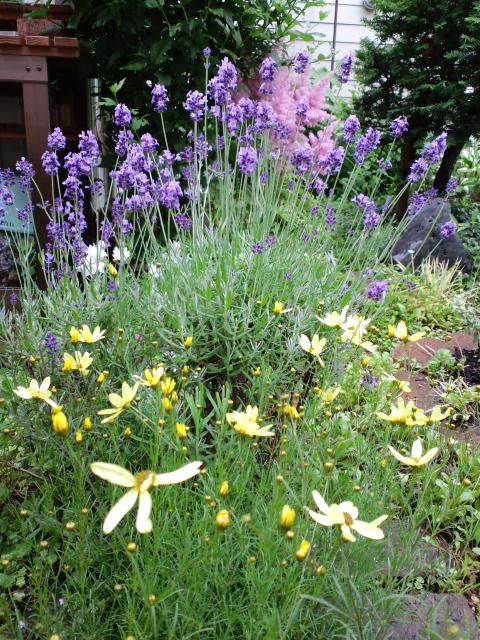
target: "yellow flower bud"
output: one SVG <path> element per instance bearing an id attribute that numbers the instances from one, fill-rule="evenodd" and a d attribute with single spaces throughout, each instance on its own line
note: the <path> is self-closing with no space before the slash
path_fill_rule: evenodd
<path id="1" fill-rule="evenodd" d="M 361 362 L 361 364 L 363 367 L 367 367 L 370 361 L 368 357 L 364 357 Z"/>
<path id="2" fill-rule="evenodd" d="M 330 472 L 334 468 L 334 464 L 331 462 L 325 462 L 324 465 L 323 465 L 326 472 Z"/>
<path id="3" fill-rule="evenodd" d="M 470 486 L 472 483 L 472 481 L 467 477 L 465 477 L 462 481 L 462 485 L 466 487 Z"/>
<path id="4" fill-rule="evenodd" d="M 126 437 L 130 437 L 132 433 L 132 430 L 130 426 L 126 427 L 123 433 L 124 436 Z"/>
<path id="5" fill-rule="evenodd" d="M 81 431 L 79 430 L 77 430 L 75 434 L 75 441 L 78 443 L 82 443 L 83 441 L 83 436 Z"/>
<path id="6" fill-rule="evenodd" d="M 172 403 L 168 397 L 164 397 L 161 401 L 163 407 L 166 412 L 170 412 L 171 411 L 173 407 Z"/>
<path id="7" fill-rule="evenodd" d="M 324 564 L 320 565 L 315 569 L 316 574 L 320 576 L 324 576 L 327 572 L 327 569 Z"/>
<path id="8" fill-rule="evenodd" d="M 49 637 L 49 640 L 61 640 L 61 638 L 58 634 L 54 634 Z"/>
<path id="9" fill-rule="evenodd" d="M 97 378 L 97 382 L 100 384 L 102 384 L 105 380 L 108 375 L 109 372 L 107 371 L 102 371 Z"/>
<path id="10" fill-rule="evenodd" d="M 182 371 L 183 375 L 187 375 L 189 372 L 189 367 L 186 365 L 184 365 L 182 369 Z"/>
<path id="11" fill-rule="evenodd" d="M 85 430 L 87 431 L 91 430 L 92 426 L 92 422 L 91 418 L 87 416 L 87 417 L 84 418 L 83 425 Z"/>
<path id="12" fill-rule="evenodd" d="M 174 405 L 178 400 L 178 395 L 176 391 L 173 391 L 171 395 L 171 400 Z"/>
<path id="13" fill-rule="evenodd" d="M 187 428 L 185 424 L 183 423 L 177 422 L 175 426 L 177 437 L 181 440 L 183 440 L 187 438 Z"/>
<path id="14" fill-rule="evenodd" d="M 162 393 L 165 396 L 170 396 L 173 392 L 175 388 L 175 382 L 172 378 L 168 377 L 163 380 L 160 382 Z"/>
<path id="15" fill-rule="evenodd" d="M 278 301 L 276 302 L 275 303 L 273 309 L 273 313 L 278 316 L 281 315 L 281 314 L 283 310 L 283 303 Z"/>
<path id="16" fill-rule="evenodd" d="M 219 491 L 220 496 L 223 497 L 227 496 L 229 492 L 229 485 L 228 481 L 224 481 L 221 485 Z"/>
<path id="17" fill-rule="evenodd" d="M 294 538 L 295 534 L 293 530 L 289 530 L 287 531 L 286 532 L 286 538 L 290 540 Z"/>
<path id="18" fill-rule="evenodd" d="M 65 524 L 65 528 L 69 531 L 73 531 L 76 527 L 76 523 L 72 521 L 70 521 Z"/>
<path id="19" fill-rule="evenodd" d="M 184 340 L 184 347 L 187 349 L 191 348 L 191 347 L 193 343 L 193 337 L 191 336 L 187 336 Z"/>
<path id="20" fill-rule="evenodd" d="M 136 549 L 136 543 L 132 542 L 129 542 L 127 545 L 127 551 L 132 552 L 134 552 Z"/>
<path id="21" fill-rule="evenodd" d="M 280 526 L 285 529 L 290 529 L 293 525 L 295 521 L 296 515 L 296 511 L 287 504 L 283 506 L 280 516 Z"/>
<path id="22" fill-rule="evenodd" d="M 258 367 L 252 372 L 252 375 L 255 377 L 259 377 L 261 374 L 261 369 L 262 368 Z"/>
<path id="23" fill-rule="evenodd" d="M 216 514 L 215 521 L 216 526 L 220 529 L 225 529 L 229 527 L 231 523 L 231 518 L 230 513 L 226 510 L 221 510 Z"/>
<path id="24" fill-rule="evenodd" d="M 111 263 L 109 263 L 108 268 L 109 274 L 114 278 L 116 278 L 118 276 L 118 272 L 115 266 Z"/>
<path id="25" fill-rule="evenodd" d="M 308 554 L 311 546 L 311 543 L 303 538 L 299 547 L 295 553 L 295 557 L 300 561 L 304 560 Z"/>
<path id="26" fill-rule="evenodd" d="M 52 408 L 51 415 L 51 419 L 53 431 L 62 437 L 66 435 L 68 431 L 69 426 L 67 416 L 62 412 L 63 406 L 57 406 Z"/>
<path id="27" fill-rule="evenodd" d="M 72 326 L 69 333 L 71 340 L 72 343 L 74 344 L 78 343 L 79 340 L 81 335 L 80 330 Z"/>

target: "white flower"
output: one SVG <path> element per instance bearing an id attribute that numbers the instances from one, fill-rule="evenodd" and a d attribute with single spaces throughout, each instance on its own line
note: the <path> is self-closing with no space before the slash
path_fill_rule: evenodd
<path id="1" fill-rule="evenodd" d="M 153 277 L 158 278 L 161 276 L 162 272 L 160 267 L 156 263 L 152 263 L 149 267 L 148 269 L 148 273 L 153 276 Z"/>
<path id="2" fill-rule="evenodd" d="M 112 257 L 115 262 L 122 262 L 122 260 L 125 264 L 129 259 L 131 255 L 131 252 L 125 247 L 124 246 L 121 250 L 117 245 L 113 250 L 112 255 Z"/>
<path id="3" fill-rule="evenodd" d="M 106 251 L 106 245 L 104 241 L 99 241 L 98 244 L 94 244 L 88 245 L 85 257 L 78 270 L 85 273 L 85 275 L 90 276 L 96 275 L 98 273 L 103 273 L 105 269 L 108 258 L 108 255 Z"/>

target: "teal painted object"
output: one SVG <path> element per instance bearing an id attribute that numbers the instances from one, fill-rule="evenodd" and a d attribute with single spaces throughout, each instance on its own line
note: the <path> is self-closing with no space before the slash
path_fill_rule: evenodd
<path id="1" fill-rule="evenodd" d="M 26 195 L 22 190 L 21 184 L 19 180 L 12 184 L 4 184 L 0 178 L 0 187 L 6 186 L 12 195 L 14 201 L 13 205 L 7 206 L 3 205 L 6 211 L 6 215 L 4 219 L 0 221 L 0 232 L 6 232 L 25 233 L 31 235 L 35 234 L 34 233 L 33 221 L 32 216 L 29 216 L 29 220 L 26 224 L 18 219 L 17 209 L 21 209 L 28 204 L 28 199 Z"/>

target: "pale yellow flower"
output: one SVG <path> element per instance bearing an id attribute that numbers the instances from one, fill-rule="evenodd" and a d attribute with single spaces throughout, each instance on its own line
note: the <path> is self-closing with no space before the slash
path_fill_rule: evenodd
<path id="1" fill-rule="evenodd" d="M 65 373 L 77 371 L 86 377 L 90 372 L 88 368 L 94 360 L 88 352 L 82 353 L 78 351 L 75 351 L 74 357 L 67 353 L 64 353 L 64 364 L 62 370 Z"/>
<path id="2" fill-rule="evenodd" d="M 80 335 L 78 341 L 83 343 L 92 344 L 104 338 L 105 330 L 100 330 L 100 326 L 96 326 L 93 333 L 85 323 L 79 333 Z"/>
<path id="3" fill-rule="evenodd" d="M 258 408 L 248 405 L 245 412 L 235 411 L 226 414 L 226 419 L 229 425 L 242 435 L 250 437 L 260 436 L 261 437 L 270 437 L 275 435 L 271 430 L 272 425 L 267 425 L 262 427 L 257 423 L 258 415 Z"/>
<path id="4" fill-rule="evenodd" d="M 448 407 L 443 413 L 440 406 L 436 405 L 431 409 L 430 413 L 427 414 L 420 410 L 417 412 L 416 416 L 417 424 L 422 425 L 429 425 L 434 424 L 441 421 L 445 419 L 450 415 L 451 411 L 451 407 Z"/>
<path id="5" fill-rule="evenodd" d="M 363 335 L 367 332 L 367 328 L 370 323 L 370 319 L 366 319 L 363 317 L 355 314 L 347 317 L 345 321 L 341 326 L 343 333 L 341 338 L 343 342 L 350 341 L 358 345 Z"/>
<path id="6" fill-rule="evenodd" d="M 144 371 L 145 379 L 143 379 L 139 376 L 135 375 L 134 378 L 138 380 L 142 386 L 150 387 L 155 388 L 159 385 L 164 374 L 164 367 L 158 367 L 151 369 L 145 369 Z"/>
<path id="7" fill-rule="evenodd" d="M 313 490 L 312 494 L 314 501 L 320 512 L 308 510 L 310 516 L 314 521 L 323 526 L 332 526 L 339 525 L 343 540 L 351 542 L 355 542 L 355 538 L 352 531 L 370 539 L 379 540 L 384 538 L 384 533 L 378 526 L 387 519 L 387 515 L 382 516 L 369 523 L 364 521 L 358 520 L 358 508 L 350 501 L 345 501 L 338 504 L 328 505 L 318 491 Z"/>
<path id="8" fill-rule="evenodd" d="M 386 380 L 397 385 L 401 391 L 402 392 L 406 393 L 410 393 L 411 389 L 409 381 L 405 380 L 401 380 L 396 378 L 392 375 L 388 375 L 386 376 L 385 377 L 385 381 Z"/>
<path id="9" fill-rule="evenodd" d="M 405 456 L 400 453 L 389 444 L 388 448 L 391 454 L 398 460 L 404 464 L 411 467 L 419 467 L 424 465 L 431 461 L 438 453 L 439 449 L 436 447 L 423 454 L 422 443 L 420 439 L 416 439 L 412 446 L 411 455 L 409 456 Z"/>
<path id="10" fill-rule="evenodd" d="M 113 408 L 105 409 L 98 411 L 98 415 L 103 415 L 108 416 L 101 421 L 102 423 L 111 423 L 129 407 L 136 395 L 139 386 L 139 382 L 135 383 L 131 388 L 125 381 L 122 385 L 121 395 L 114 393 L 110 393 L 108 396 L 109 401 Z"/>
<path id="11" fill-rule="evenodd" d="M 308 353 L 318 358 L 319 362 L 324 366 L 323 362 L 319 357 L 325 346 L 327 342 L 325 338 L 320 339 L 319 335 L 315 334 L 311 341 L 305 334 L 301 334 L 299 338 L 299 343 L 301 348 Z"/>
<path id="12" fill-rule="evenodd" d="M 72 343 L 75 344 L 79 342 L 80 336 L 80 330 L 72 326 L 69 333 L 71 340 Z"/>
<path id="13" fill-rule="evenodd" d="M 389 324 L 388 327 L 388 335 L 391 337 L 395 337 L 406 343 L 409 342 L 415 342 L 419 340 L 426 335 L 423 331 L 419 332 L 409 335 L 407 327 L 404 321 L 400 321 L 396 326 Z"/>
<path id="14" fill-rule="evenodd" d="M 376 415 L 380 418 L 388 421 L 393 424 L 399 424 L 407 426 L 413 426 L 417 424 L 425 424 L 422 420 L 422 412 L 417 408 L 411 399 L 406 405 L 403 397 L 397 397 L 397 406 L 391 403 L 391 413 L 388 415 L 383 412 L 376 412 Z"/>
<path id="15" fill-rule="evenodd" d="M 345 323 L 347 316 L 347 312 L 350 305 L 345 305 L 340 314 L 336 312 L 327 313 L 324 318 L 320 318 L 316 316 L 319 321 L 326 325 L 330 327 L 341 327 Z"/>
<path id="16" fill-rule="evenodd" d="M 12 391 L 19 397 L 26 400 L 36 399 L 44 401 L 51 406 L 55 408 L 56 404 L 51 398 L 52 393 L 49 388 L 50 388 L 51 377 L 46 377 L 39 386 L 37 379 L 32 379 L 28 387 L 19 386 Z"/>
<path id="17" fill-rule="evenodd" d="M 199 473 L 203 462 L 195 461 L 179 468 L 172 472 L 157 474 L 151 471 L 142 471 L 134 475 L 118 465 L 100 462 L 90 464 L 91 471 L 96 475 L 112 484 L 130 489 L 113 507 L 107 515 L 103 525 L 103 532 L 108 535 L 135 505 L 138 498 L 138 509 L 136 521 L 136 529 L 141 533 L 149 533 L 153 526 L 150 517 L 152 505 L 152 501 L 149 491 L 152 487 L 164 485 L 178 484 L 193 477 Z"/>
<path id="18" fill-rule="evenodd" d="M 342 391 L 341 387 L 331 387 L 324 390 L 319 390 L 318 394 L 321 400 L 323 405 L 331 405 L 334 401 Z"/>
<path id="19" fill-rule="evenodd" d="M 169 377 L 168 377 L 161 381 L 161 386 L 162 394 L 167 397 L 173 394 L 176 385 L 175 380 Z"/>

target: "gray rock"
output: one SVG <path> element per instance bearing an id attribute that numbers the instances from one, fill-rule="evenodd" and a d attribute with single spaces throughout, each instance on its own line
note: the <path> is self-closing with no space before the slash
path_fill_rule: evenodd
<path id="1" fill-rule="evenodd" d="M 436 198 L 422 208 L 407 225 L 391 252 L 392 261 L 406 265 L 411 265 L 413 260 L 414 266 L 418 266 L 422 261 L 430 255 L 451 266 L 456 262 L 460 263 L 462 270 L 469 273 L 472 269 L 472 262 L 464 246 L 456 233 L 448 239 L 444 239 L 440 236 L 439 231 L 441 226 L 452 219 L 450 204 L 442 199 Z"/>
<path id="2" fill-rule="evenodd" d="M 436 594 L 426 592 L 416 597 L 409 597 L 404 603 L 400 616 L 389 628 L 385 636 L 385 640 L 429 640 L 433 638 L 440 640 L 480 640 L 480 633 L 475 621 L 475 617 L 464 595 Z"/>

